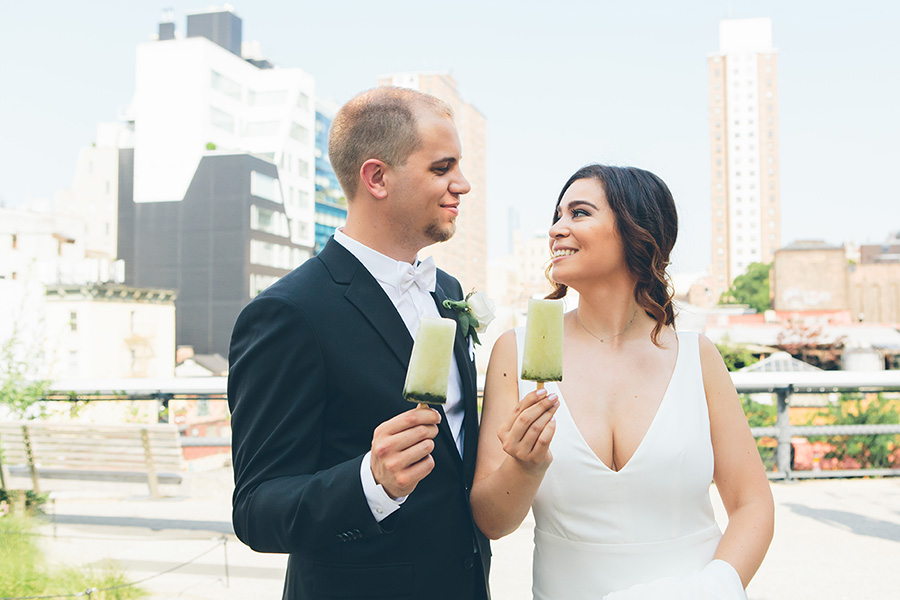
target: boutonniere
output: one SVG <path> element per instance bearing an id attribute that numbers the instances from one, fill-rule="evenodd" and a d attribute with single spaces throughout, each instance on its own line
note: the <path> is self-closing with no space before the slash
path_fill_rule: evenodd
<path id="1" fill-rule="evenodd" d="M 481 344 L 477 334 L 485 332 L 489 324 L 495 317 L 496 306 L 487 296 L 484 292 L 476 292 L 472 290 L 462 301 L 444 300 L 442 304 L 446 308 L 454 310 L 464 336 L 470 336 L 475 344 Z"/>

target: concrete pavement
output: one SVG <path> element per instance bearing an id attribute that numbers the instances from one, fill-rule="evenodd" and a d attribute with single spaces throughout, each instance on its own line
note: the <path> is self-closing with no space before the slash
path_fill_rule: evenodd
<path id="1" fill-rule="evenodd" d="M 231 471 L 226 466 L 190 472 L 181 486 L 161 486 L 168 498 L 153 500 L 146 496 L 146 487 L 135 484 L 89 484 L 85 482 L 53 482 L 55 521 L 41 526 L 42 541 L 52 559 L 70 564 L 95 565 L 111 558 L 126 570 L 128 581 L 136 581 L 156 599 L 217 600 L 280 599 L 286 556 L 255 553 L 234 538 L 230 521 Z M 747 590 L 750 600 L 799 599 L 877 599 L 900 598 L 900 478 L 808 481 L 772 484 L 776 503 L 776 536 L 765 562 Z M 513 534 L 495 543 L 491 582 L 494 600 L 525 600 L 530 598 L 532 537 L 533 522 L 529 519 Z M 712 491 L 717 517 L 724 526 L 725 515 L 714 489 Z M 27 481 L 13 481 L 18 485 L 27 486 Z"/>

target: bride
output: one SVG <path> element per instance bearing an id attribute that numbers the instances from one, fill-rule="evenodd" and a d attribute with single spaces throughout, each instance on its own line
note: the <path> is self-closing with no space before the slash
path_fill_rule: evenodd
<path id="1" fill-rule="evenodd" d="M 569 286 L 580 292 L 579 306 L 564 316 L 563 380 L 536 392 L 534 383 L 519 379 L 524 331 L 507 331 L 495 344 L 488 369 L 475 478 L 470 497 L 475 520 L 485 534 L 495 540 L 516 530 L 531 507 L 535 521 L 533 595 L 538 600 L 591 600 L 746 598 L 744 590 L 763 559 L 773 535 L 773 501 L 767 479 L 737 395 L 717 348 L 703 335 L 675 331 L 671 294 L 665 271 L 677 232 L 677 215 L 670 191 L 658 177 L 640 169 L 591 165 L 578 170 L 563 187 L 549 232 L 552 257 L 549 275 L 557 289 L 549 297 L 562 298 Z M 710 481 L 714 481 L 729 516 L 724 533 L 716 525 L 709 496 Z"/>

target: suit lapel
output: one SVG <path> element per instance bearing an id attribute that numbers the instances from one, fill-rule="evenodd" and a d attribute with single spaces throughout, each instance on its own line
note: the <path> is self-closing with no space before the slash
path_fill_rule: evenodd
<path id="1" fill-rule="evenodd" d="M 413 341 L 405 324 L 391 301 L 375 279 L 352 254 L 332 238 L 318 256 L 323 261 L 336 282 L 347 285 L 345 296 L 349 302 L 355 306 L 382 338 L 406 370 L 412 350 Z"/>
<path id="2" fill-rule="evenodd" d="M 317 257 L 325 264 L 335 282 L 348 286 L 344 296 L 355 306 L 384 340 L 404 368 L 408 369 L 413 340 L 399 313 L 376 280 L 349 251 L 331 238 Z M 465 435 L 462 459 L 457 449 L 442 406 L 434 406 L 442 416 L 438 435 L 448 444 L 455 463 L 463 470 L 463 474 L 470 479 L 474 463 L 474 454 L 477 441 L 477 407 L 474 366 L 469 357 L 467 338 L 463 336 L 457 323 L 457 331 L 454 343 L 454 353 L 460 373 L 464 406 L 464 421 Z M 443 306 L 442 301 L 450 297 L 439 283 L 432 294 L 441 317 L 455 319 L 455 312 Z"/>
<path id="3" fill-rule="evenodd" d="M 470 477 L 468 472 L 474 465 L 474 456 L 477 440 L 477 395 L 474 365 L 470 357 L 468 337 L 464 336 L 457 321 L 456 337 L 454 341 L 454 353 L 461 377 L 462 396 L 461 400 L 464 404 L 463 428 L 465 433 L 462 459 L 465 476 Z M 439 281 L 433 294 L 438 310 L 442 317 L 456 319 L 456 314 L 454 310 L 443 306 L 443 301 L 450 297 Z M 448 427 L 447 434 L 451 435 Z M 459 453 L 455 452 L 458 458 Z"/>

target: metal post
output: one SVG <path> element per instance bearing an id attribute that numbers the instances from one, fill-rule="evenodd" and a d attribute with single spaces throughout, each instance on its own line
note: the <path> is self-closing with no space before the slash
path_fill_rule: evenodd
<path id="1" fill-rule="evenodd" d="M 230 588 L 230 579 L 228 559 L 227 548 L 227 536 L 223 535 L 222 538 L 224 556 L 225 578 L 226 584 L 226 588 Z"/>
<path id="2" fill-rule="evenodd" d="M 27 463 L 31 474 L 33 490 L 35 494 L 40 494 L 40 489 L 38 481 L 38 475 L 34 459 L 29 429 L 27 425 L 22 425 L 22 434 Z"/>
<path id="3" fill-rule="evenodd" d="M 777 403 L 777 421 L 776 425 L 777 433 L 776 464 L 779 472 L 784 473 L 785 480 L 789 480 L 792 478 L 791 463 L 791 453 L 792 431 L 789 414 L 790 394 L 791 396 L 792 386 L 776 389 Z"/>
<path id="4" fill-rule="evenodd" d="M 7 490 L 6 479 L 5 474 L 6 466 L 3 460 L 3 453 L 2 436 L 0 436 L 0 490 Z"/>
<path id="5" fill-rule="evenodd" d="M 152 453 L 151 444 L 148 429 L 145 427 L 141 429 L 141 436 L 145 454 L 145 461 L 147 472 L 148 484 L 152 498 L 159 498 L 160 496 L 158 485 L 158 479 Z"/>

